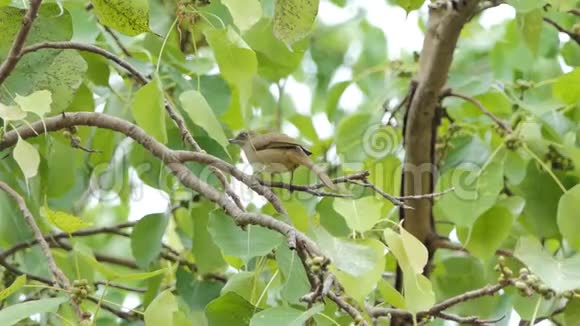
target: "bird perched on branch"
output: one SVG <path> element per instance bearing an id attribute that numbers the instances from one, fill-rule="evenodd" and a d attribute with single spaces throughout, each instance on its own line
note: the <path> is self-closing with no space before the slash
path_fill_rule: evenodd
<path id="1" fill-rule="evenodd" d="M 294 170 L 299 166 L 303 165 L 312 170 L 327 187 L 335 190 L 335 186 L 322 168 L 314 164 L 308 157 L 312 153 L 294 139 L 284 134 L 278 133 L 271 133 L 261 134 L 251 131 L 243 131 L 234 138 L 229 140 L 230 143 L 239 145 L 244 152 L 248 160 L 257 171 L 266 172 L 273 174 L 287 172 L 291 172 L 290 184 L 292 184 Z"/>

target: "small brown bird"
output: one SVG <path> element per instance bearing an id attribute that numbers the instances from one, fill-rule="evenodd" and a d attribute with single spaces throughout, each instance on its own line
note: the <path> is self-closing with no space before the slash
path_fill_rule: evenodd
<path id="1" fill-rule="evenodd" d="M 256 170 L 266 172 L 273 174 L 285 172 L 291 172 L 290 184 L 292 184 L 294 170 L 299 166 L 303 165 L 307 167 L 315 173 L 319 177 L 323 184 L 334 190 L 335 186 L 323 169 L 315 165 L 307 156 L 313 154 L 294 139 L 284 134 L 276 133 L 258 134 L 252 131 L 245 131 L 240 133 L 234 138 L 229 140 L 230 143 L 239 145 L 241 147 L 249 161 Z"/>

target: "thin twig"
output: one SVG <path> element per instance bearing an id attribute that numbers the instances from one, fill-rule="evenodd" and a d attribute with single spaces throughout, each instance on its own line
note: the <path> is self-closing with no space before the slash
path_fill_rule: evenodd
<path id="1" fill-rule="evenodd" d="M 408 101 L 409 101 L 410 97 L 411 90 L 409 90 L 401 102 L 391 111 L 388 110 L 387 102 L 385 101 L 383 104 L 383 108 L 385 112 L 385 113 L 389 111 L 390 115 L 385 125 L 390 125 L 391 121 L 395 116 L 405 105 Z"/>
<path id="2" fill-rule="evenodd" d="M 147 289 L 141 288 L 137 288 L 124 285 L 115 283 L 112 283 L 108 281 L 96 281 L 94 284 L 97 286 L 103 286 L 105 285 L 109 287 L 116 288 L 123 290 L 139 293 L 145 293 Z"/>
<path id="3" fill-rule="evenodd" d="M 453 92 L 450 88 L 441 94 L 441 97 L 455 97 L 460 98 L 473 104 L 485 115 L 494 121 L 497 125 L 503 129 L 510 135 L 513 131 L 510 126 L 485 108 L 481 102 L 474 98 L 469 96 Z"/>
<path id="4" fill-rule="evenodd" d="M 2 84 L 17 64 L 21 56 L 21 52 L 34 20 L 36 19 L 42 0 L 30 0 L 30 5 L 27 12 L 23 18 L 22 25 L 15 38 L 5 60 L 0 67 L 0 84 Z"/>
<path id="5" fill-rule="evenodd" d="M 489 325 L 494 324 L 500 321 L 506 317 L 504 316 L 496 319 L 490 320 L 481 319 L 476 316 L 460 316 L 444 312 L 439 312 L 433 315 L 442 319 L 443 319 L 463 324 L 482 325 Z"/>
<path id="6" fill-rule="evenodd" d="M 103 26 L 105 30 L 113 39 L 116 44 L 127 57 L 132 57 L 131 53 L 128 50 L 122 43 L 117 35 L 107 26 L 103 25 Z"/>
<path id="7" fill-rule="evenodd" d="M 49 270 L 57 286 L 62 288 L 68 292 L 71 288 L 71 282 L 57 265 L 51 253 L 49 245 L 44 238 L 35 220 L 27 206 L 23 197 L 14 190 L 7 184 L 1 181 L 0 182 L 0 189 L 7 193 L 17 204 L 26 222 L 33 232 L 35 238 L 39 245 L 41 250 L 46 258 Z M 79 320 L 83 320 L 83 313 L 79 305 L 72 299 L 71 303 Z"/>
<path id="8" fill-rule="evenodd" d="M 320 195 L 321 193 L 315 191 L 326 186 L 322 183 L 318 183 L 310 185 L 303 185 L 289 184 L 281 182 L 277 182 L 258 180 L 261 184 L 268 187 L 279 188 L 285 189 L 291 191 L 298 191 L 310 193 L 314 195 Z M 333 184 L 347 183 L 351 180 L 363 180 L 371 174 L 367 171 L 362 171 L 349 175 L 335 178 L 331 180 Z"/>
<path id="9" fill-rule="evenodd" d="M 327 295 L 327 297 L 336 303 L 342 310 L 346 312 L 355 320 L 355 325 L 367 326 L 368 324 L 363 318 L 359 310 L 349 303 L 334 293 L 330 291 Z"/>
<path id="10" fill-rule="evenodd" d="M 567 34 L 570 38 L 574 40 L 579 46 L 580 44 L 580 35 L 566 29 L 553 20 L 547 17 L 544 17 L 543 20 L 547 23 L 551 25 L 556 28 L 559 32 Z"/>
<path id="11" fill-rule="evenodd" d="M 429 199 L 439 197 L 451 192 L 455 191 L 455 190 L 454 186 L 450 188 L 445 190 L 441 192 L 437 192 L 428 194 L 416 195 L 402 196 L 394 197 L 399 200 L 418 199 Z"/>
<path id="12" fill-rule="evenodd" d="M 367 187 L 372 189 L 386 199 L 392 202 L 394 205 L 402 207 L 407 209 L 411 209 L 413 208 L 407 205 L 403 202 L 399 200 L 394 196 L 387 193 L 369 181 L 365 179 L 363 182 L 360 182 L 349 180 L 350 183 L 358 185 L 363 187 Z"/>

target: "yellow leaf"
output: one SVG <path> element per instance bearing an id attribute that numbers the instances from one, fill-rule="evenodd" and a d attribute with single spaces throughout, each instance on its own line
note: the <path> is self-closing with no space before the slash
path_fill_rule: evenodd
<path id="1" fill-rule="evenodd" d="M 72 233 L 76 231 L 87 227 L 92 224 L 85 221 L 80 218 L 62 211 L 54 211 L 44 205 L 40 210 L 41 214 L 45 216 L 50 222 L 63 231 L 68 233 Z"/>

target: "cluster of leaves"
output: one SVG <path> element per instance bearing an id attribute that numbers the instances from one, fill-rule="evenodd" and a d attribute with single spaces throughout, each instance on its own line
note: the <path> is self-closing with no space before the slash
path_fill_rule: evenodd
<path id="1" fill-rule="evenodd" d="M 100 55 L 69 49 L 44 49 L 25 54 L 0 89 L 0 114 L 5 130 L 63 112 L 98 111 L 134 122 L 157 140 L 172 148 L 184 148 L 180 132 L 164 111 L 167 103 L 178 108 L 198 144 L 208 153 L 235 164 L 240 151 L 228 144 L 227 138 L 242 129 L 297 129 L 301 141 L 310 144 L 316 158 L 333 160 L 332 173 L 340 175 L 364 169 L 370 172 L 369 181 L 387 193 L 399 192 L 402 166 L 401 116 L 395 115 L 396 127 L 380 124 L 386 114 L 384 104 L 401 102 L 418 64 L 413 53 L 404 53 L 399 60 L 389 60 L 385 34 L 361 14 L 337 25 L 314 24 L 320 1 L 291 0 L 133 1 L 71 1 L 43 3 L 25 44 L 71 41 L 97 45 L 123 57 L 149 79 L 145 86 Z M 557 295 L 538 302 L 538 294 L 526 298 L 510 288 L 501 296 L 479 298 L 452 307 L 451 312 L 488 318 L 509 315 L 514 308 L 524 320 L 553 315 L 566 299 L 567 307 L 559 319 L 573 326 L 580 312 L 580 300 L 561 295 L 579 288 L 580 227 L 575 209 L 580 201 L 580 69 L 563 72 L 561 61 L 572 67 L 580 65 L 580 46 L 571 39 L 562 44 L 555 29 L 541 21 L 547 16 L 572 31 L 577 17 L 566 12 L 579 3 L 561 0 L 547 8 L 545 1 L 514 0 L 515 18 L 485 29 L 476 16 L 463 30 L 447 85 L 457 92 L 477 99 L 484 107 L 514 128 L 509 135 L 469 102 L 450 97 L 441 102 L 446 113 L 438 132 L 441 145 L 437 191 L 456 190 L 435 201 L 434 213 L 439 234 L 455 234 L 471 255 L 437 251 L 431 280 L 421 274 L 428 258 L 426 248 L 402 228 L 398 233 L 390 228 L 399 208 L 368 190 L 348 187 L 354 198 L 322 198 L 279 192 L 293 225 L 314 240 L 331 263 L 328 267 L 357 307 L 376 301 L 415 313 L 429 309 L 434 303 L 496 281 L 496 249 L 513 249 L 520 262 L 510 261 L 518 270 L 522 263 Z M 71 236 L 67 245 L 52 250 L 59 267 L 80 286 L 76 298 L 100 326 L 119 323 L 115 315 L 95 307 L 135 299 L 146 324 L 299 325 L 312 318 L 317 325 L 349 324 L 353 319 L 330 300 L 309 306 L 300 300 L 312 290 L 304 265 L 280 234 L 258 225 L 241 229 L 212 203 L 178 185 L 162 164 L 143 149 L 110 130 L 80 127 L 75 138 L 100 153 L 89 153 L 70 146 L 70 134 L 54 134 L 18 142 L 8 158 L 0 160 L 0 179 L 27 196 L 27 205 L 48 233 L 56 228 L 70 234 L 88 227 L 112 226 L 126 221 L 142 191 L 132 187 L 136 179 L 169 195 L 171 212 L 141 217 L 128 237 L 107 233 L 86 237 Z M 20 303 L 22 296 L 35 296 L 34 282 L 5 272 L 10 279 L 0 297 L 9 306 L 0 312 L 0 325 L 10 325 L 33 314 L 58 311 L 65 318 L 73 318 L 64 296 Z M 0 248 L 6 249 L 33 238 L 12 200 L 0 194 Z M 19 1 L 0 1 L 0 62 L 6 58 L 26 10 Z M 49 277 L 41 251 L 35 246 L 4 260 L 33 275 Z M 305 84 L 313 98 L 310 107 L 298 109 L 283 86 L 288 79 Z M 95 301 L 85 300 L 92 295 L 79 283 L 116 282 L 140 290 L 130 294 L 126 288 L 100 287 Z M 382 275 L 394 271 L 397 261 L 405 274 L 404 297 Z M 359 90 L 363 99 L 353 113 L 344 106 L 343 93 Z M 217 188 L 221 183 L 200 164 L 190 164 L 191 170 Z M 321 140 L 313 116 L 331 122 L 333 135 Z M 388 1 L 408 11 L 420 8 L 424 1 Z M 252 200 L 247 209 L 277 216 L 272 205 L 257 206 Z M 299 168 L 294 182 L 309 183 L 311 176 Z M 56 314 L 42 314 L 42 323 L 61 323 Z M 348 80 L 334 81 L 338 71 L 351 71 Z M 116 263 L 120 258 L 132 257 L 128 265 Z M 348 1 L 332 1 L 336 6 L 346 6 Z M 101 257 L 112 254 L 107 263 Z"/>

